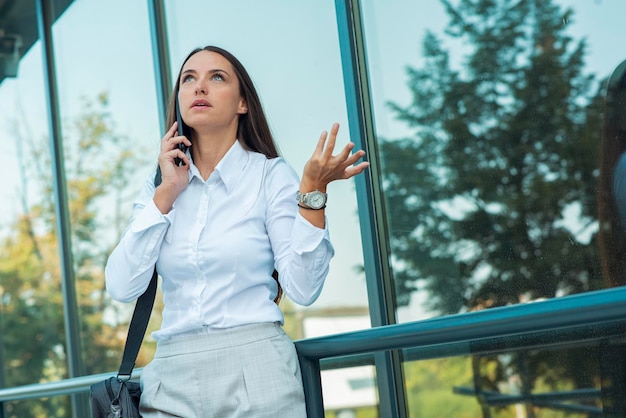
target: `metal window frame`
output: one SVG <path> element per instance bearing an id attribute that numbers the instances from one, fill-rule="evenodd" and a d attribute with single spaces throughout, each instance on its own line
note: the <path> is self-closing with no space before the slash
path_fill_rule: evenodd
<path id="1" fill-rule="evenodd" d="M 150 34 L 152 42 L 153 64 L 156 87 L 157 103 L 157 108 L 161 132 L 166 131 L 166 116 L 168 105 L 169 96 L 172 90 L 170 56 L 168 40 L 166 16 L 165 6 L 163 0 L 147 0 L 150 28 Z"/>
<path id="2" fill-rule="evenodd" d="M 363 175 L 357 176 L 355 180 L 370 316 L 372 327 L 391 325 L 397 323 L 395 311 L 396 303 L 395 289 L 390 262 L 390 246 L 386 212 L 381 183 L 381 167 L 378 150 L 368 73 L 367 55 L 360 0 L 335 0 L 338 32 L 341 54 L 350 135 L 357 148 L 365 150 L 370 166 Z M 402 353 L 397 350 L 378 352 L 374 354 L 379 398 L 379 416 L 407 417 L 407 411 L 402 362 Z"/>

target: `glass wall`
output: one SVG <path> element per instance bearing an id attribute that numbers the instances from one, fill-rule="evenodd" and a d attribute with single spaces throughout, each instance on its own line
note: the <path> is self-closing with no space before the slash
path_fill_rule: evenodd
<path id="1" fill-rule="evenodd" d="M 210 2 L 166 1 L 166 12 L 172 71 L 175 78 L 183 60 L 192 49 L 208 45 L 217 45 L 230 51 L 243 63 L 256 85 L 276 140 L 283 156 L 297 172 L 301 173 L 305 163 L 312 153 L 321 132 L 329 129 L 335 121 L 341 124 L 337 149 L 350 140 L 349 135 L 334 4 L 332 0 L 309 2 L 293 2 L 286 0 L 256 1 L 242 0 L 225 3 Z M 363 326 L 363 319 L 368 317 L 366 286 L 364 274 L 360 273 L 363 262 L 354 185 L 352 181 L 330 183 L 328 190 L 329 202 L 326 211 L 332 241 L 336 251 L 325 286 L 319 299 L 310 307 L 305 309 L 286 300 L 281 304 L 286 316 L 286 329 L 293 338 L 309 337 L 303 329 L 303 319 L 309 317 L 356 317 L 355 321 L 344 321 L 349 328 L 356 329 Z M 315 334 L 333 332 L 328 330 L 316 330 Z"/>
<path id="2" fill-rule="evenodd" d="M 381 2 L 364 0 L 362 6 L 369 74 L 392 254 L 391 261 L 396 292 L 396 312 L 400 322 L 541 300 L 624 284 L 620 267 L 621 229 L 615 213 L 611 170 L 623 149 L 615 133 L 605 134 L 605 100 L 608 76 L 626 59 L 626 54 L 613 46 L 616 34 L 626 35 L 618 16 L 621 5 L 617 1 L 584 2 L 568 1 L 490 2 L 452 1 L 449 9 L 441 2 Z M 600 375 L 596 353 L 579 355 L 577 365 L 548 361 L 568 353 L 529 353 L 524 383 L 526 391 L 563 390 L 581 393 L 592 387 L 596 397 L 585 401 L 590 410 L 598 407 Z M 485 365 L 469 370 L 470 380 L 491 379 L 489 390 L 504 394 L 512 368 L 510 355 L 492 355 L 487 362 L 479 355 L 471 359 Z M 419 406 L 420 399 L 434 400 L 426 387 L 410 383 L 423 378 L 424 369 L 404 366 L 406 394 L 411 416 L 431 416 Z M 453 413 L 444 416 L 513 416 L 517 407 L 525 409 L 524 416 L 587 416 L 552 412 L 533 412 L 529 406 L 500 408 L 496 402 L 468 415 Z M 622 91 L 616 111 L 620 115 L 626 111 Z M 579 378 L 577 367 L 586 369 L 586 379 Z M 442 397 L 439 407 L 451 405 Z M 449 384 L 446 397 L 453 394 Z"/>
<path id="3" fill-rule="evenodd" d="M 408 416 L 421 418 L 452 417 L 466 418 L 481 417 L 503 418 L 507 417 L 560 418 L 580 418 L 594 416 L 623 416 L 624 400 L 621 392 L 624 380 L 623 355 L 624 350 L 623 339 L 607 339 L 598 342 L 514 351 L 503 350 L 495 352 L 426 360 L 411 360 L 412 350 L 406 350 L 404 368 L 407 377 L 405 382 L 408 395 Z M 543 373 L 537 374 L 537 368 L 542 369 Z"/>
<path id="4" fill-rule="evenodd" d="M 53 17 L 60 15 L 52 27 L 52 40 L 59 97 L 52 105 L 60 114 L 60 136 L 54 139 L 62 142 L 71 227 L 71 244 L 74 275 L 69 277 L 70 285 L 76 287 L 80 332 L 74 338 L 79 348 L 76 373 L 89 374 L 113 371 L 119 366 L 131 306 L 113 303 L 104 292 L 103 269 L 106 258 L 128 220 L 132 199 L 150 171 L 154 170 L 156 147 L 160 138 L 156 113 L 155 84 L 146 4 L 104 3 L 85 0 L 72 2 L 60 1 L 45 3 Z M 0 363 L 4 367 L 0 376 L 0 388 L 54 381 L 69 377 L 70 362 L 66 336 L 66 301 L 62 292 L 62 273 L 51 148 L 51 135 L 41 44 L 37 41 L 19 61 L 17 77 L 3 79 L 0 85 L 0 131 L 6 142 L 5 152 L 0 156 L 4 181 L 0 187 L 0 328 Z M 7 403 L 2 410 L 7 417 L 35 416 L 64 417 L 80 414 L 67 396 Z M 23 33 L 37 33 L 37 9 L 34 2 L 12 2 L 2 6 L 3 22 L 19 19 Z M 152 355 L 141 354 L 137 364 L 144 365 Z M 130 182 L 131 176 L 137 176 L 138 181 Z"/>
<path id="5" fill-rule="evenodd" d="M 22 45 L 23 50 L 29 47 L 19 62 L 16 75 L 0 80 L 0 134 L 4 149 L 0 156 L 2 179 L 0 183 L 0 366 L 0 387 L 20 386 L 67 376 L 66 359 L 64 355 L 65 338 L 62 305 L 58 288 L 60 284 L 60 270 L 54 218 L 50 160 L 50 139 L 47 111 L 41 44 L 37 42 L 33 45 Z M 67 414 L 69 404 L 66 396 L 52 399 L 38 399 L 6 404 L 3 409 L 7 416 L 30 416 L 34 412 L 47 417 L 49 410 Z M 29 5 L 34 10 L 34 2 L 22 2 Z M 30 24 L 35 25 L 34 15 Z"/>
<path id="6" fill-rule="evenodd" d="M 399 322 L 546 299 L 624 284 L 621 247 L 625 244 L 613 189 L 613 168 L 624 149 L 623 126 L 612 126 L 607 115 L 623 115 L 625 80 L 612 80 L 613 101 L 605 104 L 608 77 L 626 57 L 614 44 L 626 35 L 619 0 L 585 2 L 566 0 L 480 2 L 455 0 L 448 10 L 443 2 L 357 0 L 362 14 L 378 154 L 368 158 L 380 164 L 395 290 L 394 309 Z M 81 373 L 93 374 L 117 369 L 132 305 L 113 303 L 104 291 L 103 267 L 129 218 L 133 199 L 156 166 L 160 129 L 148 2 L 77 0 L 50 2 L 60 15 L 52 28 L 59 110 L 71 231 L 71 255 L 79 315 Z M 36 42 L 20 60 L 18 76 L 0 81 L 0 134 L 5 140 L 0 191 L 0 387 L 58 380 L 68 376 L 62 274 L 41 46 Z M 339 147 L 349 140 L 347 103 L 342 72 L 349 57 L 341 55 L 335 1 L 239 0 L 225 3 L 169 0 L 165 2 L 168 56 L 174 78 L 185 56 L 196 47 L 213 44 L 233 52 L 252 74 L 282 154 L 298 173 L 312 153 L 321 132 L 340 122 Z M 570 404 L 574 393 L 591 412 L 615 400 L 604 397 L 607 366 L 621 356 L 621 342 L 611 341 L 594 346 L 523 352 L 468 354 L 467 358 L 413 359 L 407 350 L 402 375 L 409 416 L 437 416 L 446 406 L 448 416 L 557 416 L 554 398 L 542 399 L 553 406 L 505 401 L 502 395 L 557 393 Z M 354 181 L 331 183 L 327 216 L 336 252 L 324 290 L 316 304 L 305 308 L 284 300 L 285 328 L 294 340 L 370 327 L 363 249 L 373 245 L 362 240 L 358 216 L 371 208 L 358 207 Z M 398 361 L 322 372 L 329 417 L 376 416 L 384 382 L 375 372 Z M 70 406 L 67 397 L 5 405 L 8 416 L 67 416 Z M 153 342 L 148 338 L 137 364 L 143 367 L 152 357 Z M 158 326 L 161 305 L 158 300 L 150 329 Z"/>
<path id="7" fill-rule="evenodd" d="M 598 289 L 616 283 L 603 274 L 598 240 L 599 236 L 597 199 L 606 79 L 626 55 L 612 46 L 618 34 L 626 35 L 625 29 L 616 16 L 621 5 L 614 1 L 592 2 L 561 1 L 525 2 L 500 1 L 482 8 L 468 1 L 454 1 L 449 11 L 442 3 L 386 2 L 362 1 L 370 79 L 392 244 L 398 315 L 401 321 L 525 302 Z"/>
<path id="8" fill-rule="evenodd" d="M 90 0 L 74 1 L 54 25 L 53 34 L 65 155 L 64 164 L 69 201 L 69 213 L 72 229 L 72 252 L 75 271 L 77 298 L 83 337 L 80 342 L 87 374 L 110 371 L 118 367 L 131 305 L 113 302 L 104 291 L 103 268 L 109 253 L 117 243 L 130 218 L 132 202 L 148 176 L 155 171 L 160 135 L 158 127 L 158 118 L 147 3 L 116 1 L 106 3 Z M 151 357 L 151 353 L 140 356 L 138 364 L 144 366 Z"/>

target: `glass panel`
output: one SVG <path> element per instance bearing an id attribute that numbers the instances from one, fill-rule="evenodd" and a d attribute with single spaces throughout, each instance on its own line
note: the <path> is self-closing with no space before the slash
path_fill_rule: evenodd
<path id="1" fill-rule="evenodd" d="M 276 0 L 256 2 L 242 0 L 225 2 L 206 1 L 202 3 L 176 0 L 166 2 L 173 72 L 177 73 L 183 60 L 192 49 L 209 44 L 220 46 L 232 52 L 244 65 L 254 80 L 275 138 L 286 159 L 299 174 L 312 153 L 321 132 L 328 129 L 336 121 L 341 124 L 337 147 L 348 141 L 347 118 L 340 57 L 333 1 L 295 2 Z M 311 308 L 302 308 L 286 300 L 281 304 L 286 317 L 285 328 L 293 339 L 303 335 L 301 317 L 309 315 L 342 316 L 355 314 L 367 318 L 368 313 L 365 280 L 359 268 L 363 263 L 353 181 L 333 182 L 329 187 L 329 203 L 326 211 L 336 255 L 331 263 L 330 272 L 321 295 Z"/>
<path id="2" fill-rule="evenodd" d="M 40 43 L 35 43 L 36 27 L 34 2 L 20 2 L 18 9 L 8 4 L 0 11 L 0 23 L 8 16 L 13 16 L 21 23 L 18 27 L 6 24 L 4 36 L 18 35 L 21 41 L 18 53 L 21 58 L 19 63 L 8 63 L 13 54 L 2 55 L 0 61 L 0 132 L 3 148 L 0 158 L 2 177 L 0 184 L 0 364 L 2 368 L 0 375 L 0 387 L 11 387 L 58 379 L 65 374 L 63 311 L 59 296 L 59 283 L 58 249 L 53 216 L 54 210 L 51 191 L 51 175 L 47 113 Z M 51 403 L 39 399 L 28 402 L 6 405 L 7 416 L 39 416 L 32 411 L 47 410 Z M 60 399 L 55 405 L 64 405 L 64 399 Z M 8 49 L 3 39 L 1 47 Z"/>
<path id="3" fill-rule="evenodd" d="M 480 406 L 474 397 L 468 396 L 461 396 L 456 392 L 472 387 L 473 380 L 472 376 L 471 359 L 464 356 L 422 361 L 405 361 L 403 365 L 408 413 L 409 417 L 427 418 L 432 417 L 481 418 L 490 416 L 481 414 Z"/>
<path id="4" fill-rule="evenodd" d="M 406 351 L 404 367 L 409 417 L 432 418 L 443 416 L 470 418 L 490 417 L 495 418 L 513 417 L 536 418 L 580 418 L 592 416 L 622 416 L 626 413 L 622 393 L 624 378 L 624 339 L 611 339 L 590 344 L 580 344 L 557 348 L 547 348 L 524 351 L 504 352 L 418 361 L 410 361 L 415 352 Z"/>
<path id="5" fill-rule="evenodd" d="M 111 371 L 118 369 L 127 330 L 127 323 L 132 304 L 119 304 L 112 301 L 104 290 L 103 269 L 109 252 L 116 244 L 131 215 L 132 202 L 145 179 L 156 166 L 156 147 L 161 136 L 159 131 L 148 16 L 146 2 L 76 0 L 52 26 L 59 91 L 59 104 L 62 121 L 66 175 L 72 231 L 72 254 L 75 267 L 77 296 L 83 335 L 80 341 L 87 374 Z M 152 357 L 150 344 L 144 346 L 137 364 L 142 367 Z M 151 319 L 157 321 L 158 314 Z"/>
<path id="6" fill-rule="evenodd" d="M 322 371 L 321 374 L 325 416 L 327 418 L 371 418 L 378 417 L 378 396 L 375 378 L 375 369 L 372 365 Z"/>
<path id="7" fill-rule="evenodd" d="M 8 418 L 25 417 L 71 417 L 70 398 L 69 396 L 55 396 L 55 397 L 39 400 L 25 400 L 5 403 L 6 417 Z"/>
<path id="8" fill-rule="evenodd" d="M 622 279 L 602 272 L 606 264 L 600 259 L 597 199 L 605 88 L 603 82 L 626 56 L 612 45 L 626 35 L 620 16 L 622 4 L 616 1 L 589 2 L 565 1 L 520 2 L 505 0 L 493 2 L 454 1 L 448 12 L 441 2 L 382 2 L 363 0 L 370 78 L 391 235 L 392 261 L 398 296 L 398 318 L 402 321 L 518 303 L 624 284 Z M 606 196 L 600 196 L 601 204 L 611 205 Z M 610 241 L 603 249 L 611 251 L 616 248 Z"/>

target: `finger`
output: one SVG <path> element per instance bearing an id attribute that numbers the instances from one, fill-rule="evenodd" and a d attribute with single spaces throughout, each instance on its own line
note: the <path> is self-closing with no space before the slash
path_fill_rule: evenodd
<path id="1" fill-rule="evenodd" d="M 162 139 L 165 140 L 166 140 L 174 136 L 175 133 L 177 128 L 177 122 L 175 121 L 165 134 Z"/>
<path id="2" fill-rule="evenodd" d="M 332 155 L 336 142 L 337 134 L 339 129 L 339 125 L 338 123 L 334 123 L 331 128 L 327 143 L 326 144 L 326 148 L 324 154 L 325 158 L 330 158 Z"/>
<path id="3" fill-rule="evenodd" d="M 355 166 L 358 160 L 364 157 L 366 153 L 362 150 L 360 150 L 355 153 L 351 155 L 342 162 L 338 167 L 341 171 L 342 178 L 348 178 L 361 172 L 369 166 L 369 162 L 363 162 Z M 346 173 L 352 173 L 348 176 L 346 176 Z"/>
<path id="4" fill-rule="evenodd" d="M 165 153 L 169 152 L 176 148 L 177 148 L 177 142 L 175 141 L 175 137 L 170 137 L 172 138 L 167 138 L 163 140 L 165 141 L 162 145 L 162 152 Z"/>
<path id="5" fill-rule="evenodd" d="M 355 144 L 351 142 L 349 142 L 336 157 L 338 159 L 341 161 L 347 161 L 350 156 L 351 156 L 351 152 L 354 148 Z M 353 162 L 356 161 L 355 159 Z"/>
<path id="6" fill-rule="evenodd" d="M 176 149 L 177 153 L 176 157 L 180 159 L 183 163 L 182 165 L 188 168 L 190 164 L 190 162 L 186 154 L 179 149 L 178 148 Z"/>
<path id="7" fill-rule="evenodd" d="M 359 150 L 343 159 L 347 165 L 352 165 L 365 156 L 365 151 L 361 150 Z"/>
<path id="8" fill-rule="evenodd" d="M 169 141 L 177 145 L 181 143 L 183 143 L 188 146 L 191 146 L 191 141 L 185 136 L 181 136 L 175 136 L 169 139 Z"/>
<path id="9" fill-rule="evenodd" d="M 177 124 L 175 121 L 174 123 L 161 139 L 161 149 L 162 151 L 166 151 L 170 149 L 169 142 L 171 138 L 175 135 Z"/>
<path id="10" fill-rule="evenodd" d="M 169 163 L 174 164 L 175 164 L 176 158 L 183 160 L 183 162 L 187 165 L 189 165 L 189 160 L 187 157 L 186 153 L 183 153 L 179 148 L 175 148 L 171 150 L 163 153 L 162 156 L 162 160 Z"/>
<path id="11" fill-rule="evenodd" d="M 363 162 L 355 166 L 351 166 L 347 168 L 346 167 L 345 174 L 346 175 L 345 179 L 348 179 L 363 172 L 369 165 L 369 162 Z"/>
<path id="12" fill-rule="evenodd" d="M 320 135 L 315 151 L 314 150 L 314 155 L 322 155 L 327 135 L 327 131 L 323 131 Z"/>

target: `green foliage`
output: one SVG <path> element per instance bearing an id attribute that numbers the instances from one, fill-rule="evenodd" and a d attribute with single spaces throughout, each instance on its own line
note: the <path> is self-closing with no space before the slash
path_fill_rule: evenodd
<path id="1" fill-rule="evenodd" d="M 601 95 L 594 91 L 594 78 L 583 73 L 585 41 L 574 42 L 566 33 L 571 11 L 562 11 L 550 1 L 494 1 L 462 0 L 455 6 L 444 0 L 450 21 L 446 34 L 464 44 L 465 57 L 462 68 L 453 68 L 442 41 L 431 33 L 424 38 L 424 66 L 407 70 L 413 102 L 405 108 L 390 103 L 397 116 L 415 130 L 415 137 L 381 142 L 385 173 L 384 184 L 389 213 L 399 304 L 407 304 L 411 293 L 420 286 L 430 292 L 428 308 L 445 313 L 518 303 L 524 299 L 548 298 L 602 287 L 594 239 L 583 234 L 594 228 L 598 146 L 600 142 Z M 565 212 L 575 210 L 575 231 L 565 226 Z"/>
<path id="2" fill-rule="evenodd" d="M 27 201 L 33 194 L 30 190 L 22 189 L 23 214 L 14 223 L 13 233 L 0 243 L 0 316 L 2 358 L 4 366 L 4 386 L 9 387 L 68 378 L 65 351 L 63 305 L 59 259 L 59 246 L 57 241 L 51 169 L 47 140 L 37 144 L 16 138 L 31 147 L 20 162 L 30 179 L 36 181 L 37 196 L 34 202 Z M 106 295 L 104 290 L 103 267 L 115 237 L 104 239 L 105 231 L 118 230 L 121 216 L 115 219 L 106 219 L 105 202 L 118 202 L 137 159 L 134 154 L 121 145 L 128 140 L 116 132 L 114 124 L 107 110 L 107 95 L 102 93 L 95 103 L 85 100 L 82 113 L 65 130 L 65 168 L 72 233 L 72 250 L 77 298 L 80 315 L 82 355 L 87 375 L 115 370 L 118 366 L 126 330 L 125 325 L 104 320 L 104 313 L 113 314 L 117 309 Z M 9 417 L 67 416 L 69 405 L 67 397 L 11 403 L 5 406 Z M 109 210 L 117 208 L 108 203 Z"/>
<path id="3" fill-rule="evenodd" d="M 404 364 L 405 382 L 409 416 L 436 418 L 452 417 L 461 418 L 469 418 L 480 417 L 480 411 L 475 398 L 456 394 L 452 391 L 454 386 L 466 387 L 472 387 L 472 370 L 468 358 L 460 357 L 433 360 L 409 362 Z"/>

